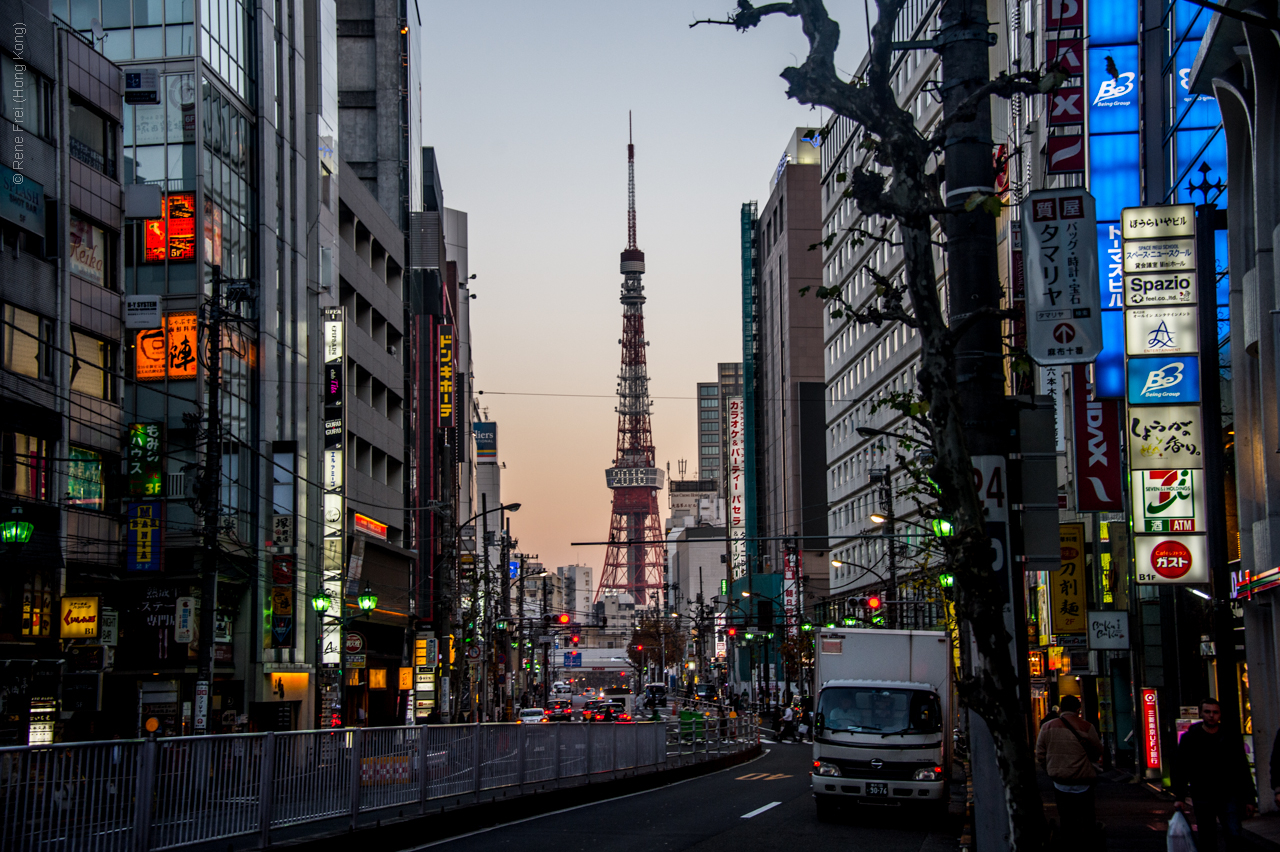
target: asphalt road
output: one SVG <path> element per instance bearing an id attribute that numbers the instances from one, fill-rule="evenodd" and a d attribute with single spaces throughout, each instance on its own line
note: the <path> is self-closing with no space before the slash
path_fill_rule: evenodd
<path id="1" fill-rule="evenodd" d="M 944 852 L 958 848 L 959 823 L 934 820 L 922 812 L 898 808 L 859 808 L 843 813 L 836 822 L 819 823 L 810 791 L 811 745 L 767 744 L 768 753 L 753 761 L 727 770 L 652 790 L 552 813 L 417 847 L 435 852 L 597 852 L 779 852 L 847 852 L 864 849 L 879 852 Z"/>

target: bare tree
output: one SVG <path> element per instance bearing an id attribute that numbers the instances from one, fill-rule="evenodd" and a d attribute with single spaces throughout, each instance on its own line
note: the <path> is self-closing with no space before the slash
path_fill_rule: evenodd
<path id="1" fill-rule="evenodd" d="M 835 316 L 847 315 L 858 323 L 898 323 L 918 330 L 921 340 L 917 395 L 895 401 L 894 406 L 925 433 L 919 440 L 926 448 L 927 467 L 915 475 L 928 482 L 935 498 L 937 515 L 951 519 L 953 535 L 940 541 L 954 579 L 958 619 L 973 641 L 977 658 L 964 665 L 956 683 L 961 703 L 984 719 L 995 741 L 996 761 L 1004 786 L 1013 849 L 1043 849 L 1047 832 L 1025 720 L 1018 699 L 1018 681 L 1002 611 L 1001 575 L 992 570 L 993 555 L 967 444 L 957 368 L 957 346 L 978 325 L 997 329 L 1005 314 L 993 303 L 970 309 L 954 305 L 948 317 L 940 300 L 934 262 L 933 223 L 947 230 L 948 222 L 978 209 L 997 214 L 1001 203 L 995 192 L 976 192 L 949 208 L 943 197 L 943 154 L 949 129 L 986 117 L 991 98 L 1041 94 L 1059 86 L 1066 77 L 1054 62 L 1042 71 L 1003 72 L 945 102 L 945 116 L 929 130 L 920 129 L 912 112 L 899 106 L 891 83 L 894 70 L 894 30 L 906 0 L 876 0 L 878 16 L 870 34 L 869 56 L 860 78 L 842 79 L 834 64 L 841 31 L 820 0 L 797 0 L 754 5 L 748 0 L 738 0 L 737 9 L 724 19 L 693 23 L 725 24 L 746 32 L 774 14 L 800 19 L 810 50 L 803 64 L 782 70 L 789 97 L 803 104 L 827 108 L 860 127 L 868 161 L 839 176 L 844 198 L 852 199 L 862 213 L 896 223 L 895 241 L 903 253 L 905 273 L 901 284 L 880 275 L 875 278 L 878 303 L 864 310 L 856 307 L 839 287 L 818 287 L 815 295 L 827 301 Z M 888 240 L 891 232 L 861 231 L 856 239 Z M 973 45 L 986 69 L 985 42 Z M 992 280 L 989 288 L 998 293 L 999 281 Z"/>

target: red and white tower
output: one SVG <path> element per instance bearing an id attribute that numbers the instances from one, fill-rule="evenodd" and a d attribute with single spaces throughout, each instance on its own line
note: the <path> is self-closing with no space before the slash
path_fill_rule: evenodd
<path id="1" fill-rule="evenodd" d="M 613 491 L 611 527 L 603 572 L 595 595 L 624 592 L 632 595 L 637 606 L 660 601 L 666 555 L 658 508 L 657 491 L 663 487 L 663 471 L 656 467 L 650 419 L 652 402 L 649 395 L 643 317 L 643 293 L 644 253 L 637 248 L 634 167 L 634 146 L 628 134 L 628 245 L 621 255 L 623 322 L 621 365 L 618 387 L 618 428 L 617 449 L 613 467 L 606 470 L 607 485 Z"/>

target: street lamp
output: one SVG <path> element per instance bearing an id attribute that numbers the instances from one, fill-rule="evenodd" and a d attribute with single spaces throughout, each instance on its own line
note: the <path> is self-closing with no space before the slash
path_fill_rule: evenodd
<path id="1" fill-rule="evenodd" d="M 357 598 L 358 605 L 361 610 L 367 612 L 372 610 L 376 607 L 378 599 L 373 592 L 367 579 L 362 593 Z"/>
<path id="2" fill-rule="evenodd" d="M 332 604 L 332 599 L 325 591 L 321 590 L 318 594 L 314 595 L 311 600 L 312 605 L 315 612 L 322 614 L 327 611 Z"/>
<path id="3" fill-rule="evenodd" d="M 0 543 L 11 544 L 24 544 L 29 541 L 34 531 L 34 524 L 20 520 L 23 510 L 20 506 L 15 506 L 11 511 L 11 519 L 0 523 Z"/>

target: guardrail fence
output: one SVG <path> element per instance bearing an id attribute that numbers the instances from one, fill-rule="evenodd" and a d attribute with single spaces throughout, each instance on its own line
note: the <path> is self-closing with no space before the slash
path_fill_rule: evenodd
<path id="1" fill-rule="evenodd" d="M 272 829 L 335 818 L 349 818 L 353 828 L 361 813 L 415 805 L 424 813 L 434 801 L 505 787 L 547 782 L 665 764 L 670 754 L 681 764 L 747 747 L 746 728 L 736 720 L 692 720 L 683 722 L 626 724 L 496 724 L 352 729 L 114 741 L 0 748 L 0 850 L 19 852 L 143 852 L 257 833 L 265 847 Z"/>

